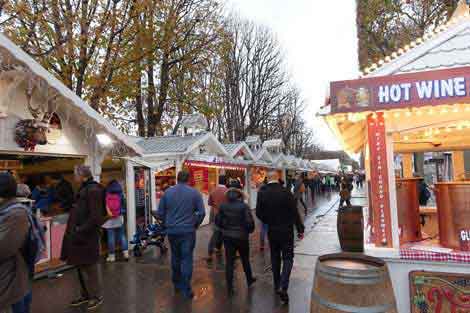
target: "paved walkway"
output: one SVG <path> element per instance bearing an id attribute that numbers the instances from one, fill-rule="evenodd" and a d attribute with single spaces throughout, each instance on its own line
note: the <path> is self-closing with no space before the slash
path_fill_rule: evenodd
<path id="1" fill-rule="evenodd" d="M 253 269 L 258 281 L 251 290 L 247 290 L 240 264 L 236 268 L 236 296 L 230 300 L 226 295 L 223 258 L 219 258 L 210 266 L 205 261 L 208 241 L 211 233 L 210 227 L 205 227 L 198 231 L 193 284 L 196 297 L 190 302 L 174 295 L 170 275 L 169 256 L 161 256 L 153 248 L 144 257 L 127 262 L 119 262 L 112 264 L 103 264 L 105 292 L 105 302 L 98 312 L 119 313 L 218 313 L 243 312 L 270 313 L 287 312 L 304 313 L 309 311 L 311 289 L 313 281 L 313 273 L 316 256 L 309 253 L 310 246 L 317 246 L 326 240 L 316 230 L 328 230 L 328 233 L 335 233 L 323 224 L 333 219 L 330 214 L 335 210 L 339 197 L 335 194 L 329 197 L 318 199 L 315 210 L 312 205 L 306 218 L 307 236 L 298 246 L 290 289 L 291 301 L 289 307 L 283 307 L 273 292 L 269 254 L 268 252 L 260 252 L 258 248 L 258 234 L 252 235 L 252 261 Z M 33 313 L 44 313 L 85 312 L 84 309 L 70 309 L 66 305 L 77 296 L 78 289 L 75 271 L 71 270 L 56 279 L 44 279 L 35 282 L 33 288 Z"/>

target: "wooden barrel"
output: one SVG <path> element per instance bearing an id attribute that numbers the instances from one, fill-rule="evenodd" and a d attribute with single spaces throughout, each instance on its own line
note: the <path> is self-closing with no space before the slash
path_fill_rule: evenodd
<path id="1" fill-rule="evenodd" d="M 440 242 L 442 246 L 449 248 L 466 251 L 470 251 L 470 239 L 467 234 L 470 234 L 470 182 L 442 182 L 436 184 L 436 194 L 439 229 Z"/>
<path id="2" fill-rule="evenodd" d="M 396 303 L 390 278 L 385 262 L 379 259 L 357 254 L 344 253 L 321 256 L 317 261 L 315 273 L 314 284 L 312 292 L 310 313 L 346 313 L 397 313 Z"/>
<path id="3" fill-rule="evenodd" d="M 404 243 L 418 241 L 422 239 L 420 217 L 418 183 L 421 178 L 406 178 L 402 179 L 397 179 L 396 182 L 397 206 L 398 212 L 398 220 L 400 232 L 400 243 Z"/>
<path id="4" fill-rule="evenodd" d="M 353 206 L 349 207 L 344 207 L 339 209 L 337 219 L 337 230 L 340 243 L 342 250 L 346 252 L 362 252 L 364 248 L 363 215 L 362 206 Z"/>

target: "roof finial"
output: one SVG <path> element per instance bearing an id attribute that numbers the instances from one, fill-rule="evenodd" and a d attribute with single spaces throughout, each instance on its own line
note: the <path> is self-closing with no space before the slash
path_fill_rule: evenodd
<path id="1" fill-rule="evenodd" d="M 452 16 L 451 19 L 454 19 L 464 17 L 469 17 L 470 15 L 469 4 L 470 6 L 470 0 L 460 0 L 457 7 Z"/>

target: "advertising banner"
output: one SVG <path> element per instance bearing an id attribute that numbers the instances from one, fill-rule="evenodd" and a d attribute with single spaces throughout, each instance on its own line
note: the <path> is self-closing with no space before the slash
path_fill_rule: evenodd
<path id="1" fill-rule="evenodd" d="M 448 69 L 398 75 L 393 75 L 353 80 L 332 82 L 330 87 L 331 93 L 331 113 L 342 113 L 366 111 L 372 111 L 433 105 L 450 105 L 458 103 L 470 103 L 470 67 L 462 67 L 460 68 Z"/>
<path id="2" fill-rule="evenodd" d="M 375 119 L 370 115 L 367 120 L 370 155 L 370 174 L 371 178 L 370 187 L 370 195 L 369 193 L 371 207 L 373 234 L 372 240 L 377 246 L 388 247 L 392 247 L 391 216 L 389 193 L 389 185 L 387 165 L 387 158 L 385 124 L 384 118 L 382 113 L 378 113 Z"/>

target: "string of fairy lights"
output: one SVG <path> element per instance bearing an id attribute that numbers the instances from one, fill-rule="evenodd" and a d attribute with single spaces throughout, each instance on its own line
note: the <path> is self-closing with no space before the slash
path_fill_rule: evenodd
<path id="1" fill-rule="evenodd" d="M 456 117 L 456 121 L 452 121 L 444 122 L 437 126 L 431 126 L 419 129 L 407 131 L 400 135 L 398 141 L 402 142 L 423 140 L 424 141 L 430 141 L 438 139 L 442 139 L 448 135 L 467 130 L 470 130 L 470 117 L 466 115 L 470 113 L 470 104 L 455 104 L 451 105 L 429 106 L 414 108 L 407 108 L 373 112 L 369 111 L 365 112 L 349 113 L 335 114 L 335 118 L 338 124 L 349 123 L 365 122 L 370 115 L 375 120 L 380 112 L 386 121 L 393 123 L 399 120 L 402 123 L 406 123 L 406 119 L 410 120 L 414 118 L 422 118 L 434 116 L 441 116 L 446 115 L 450 117 Z"/>
<path id="2" fill-rule="evenodd" d="M 421 37 L 405 45 L 389 55 L 381 59 L 367 67 L 360 72 L 360 78 L 372 73 L 380 68 L 386 64 L 389 63 L 429 40 L 434 38 L 441 33 L 447 30 L 451 27 L 458 24 L 469 17 L 468 15 L 461 15 L 452 18 L 446 23 L 436 27 L 435 29 L 431 30 L 426 33 Z"/>

